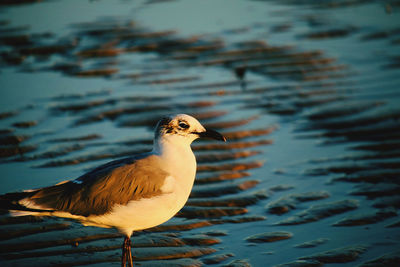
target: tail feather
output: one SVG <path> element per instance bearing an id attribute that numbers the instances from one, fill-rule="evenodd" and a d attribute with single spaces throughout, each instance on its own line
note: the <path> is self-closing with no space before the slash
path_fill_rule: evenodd
<path id="1" fill-rule="evenodd" d="M 39 212 L 44 210 L 42 210 L 28 208 L 20 204 L 19 201 L 25 198 L 32 196 L 34 192 L 16 192 L 14 193 L 9 193 L 2 195 L 0 195 L 0 214 L 4 214 L 9 212 L 10 211 L 24 211 Z"/>

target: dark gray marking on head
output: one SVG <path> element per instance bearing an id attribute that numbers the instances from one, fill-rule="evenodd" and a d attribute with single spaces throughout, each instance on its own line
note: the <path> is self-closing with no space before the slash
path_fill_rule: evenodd
<path id="1" fill-rule="evenodd" d="M 169 125 L 169 123 L 173 120 L 169 117 L 163 117 L 158 123 L 158 127 L 161 127 Z"/>
<path id="2" fill-rule="evenodd" d="M 172 119 L 169 117 L 163 117 L 157 124 L 155 132 L 155 138 L 158 139 L 162 133 L 166 132 L 167 133 L 171 133 L 172 129 L 171 124 Z"/>

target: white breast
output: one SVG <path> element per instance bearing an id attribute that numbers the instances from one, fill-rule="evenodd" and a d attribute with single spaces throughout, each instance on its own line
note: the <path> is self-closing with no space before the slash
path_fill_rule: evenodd
<path id="1" fill-rule="evenodd" d="M 100 216 L 89 216 L 82 224 L 102 227 L 115 227 L 121 232 L 130 235 L 134 231 L 150 228 L 156 226 L 165 222 L 171 218 L 183 207 L 187 200 L 191 190 L 191 186 L 188 184 L 181 186 L 175 177 L 168 176 L 162 188 L 164 194 L 150 198 L 145 198 L 135 201 L 131 201 L 126 205 L 121 205 L 115 206 L 111 212 Z"/>
<path id="2" fill-rule="evenodd" d="M 115 206 L 111 212 L 100 216 L 89 216 L 86 221 L 82 222 L 83 224 L 101 227 L 115 227 L 121 232 L 129 235 L 134 231 L 150 228 L 156 226 L 165 222 L 174 216 L 185 204 L 190 194 L 194 182 L 196 170 L 196 161 L 193 153 L 189 146 L 181 147 L 185 149 L 177 149 L 176 146 L 164 149 L 160 156 L 165 165 L 166 171 L 171 174 L 164 180 L 164 184 L 161 188 L 163 194 L 150 198 L 145 198 L 135 201 L 131 201 L 126 205 L 121 205 Z"/>

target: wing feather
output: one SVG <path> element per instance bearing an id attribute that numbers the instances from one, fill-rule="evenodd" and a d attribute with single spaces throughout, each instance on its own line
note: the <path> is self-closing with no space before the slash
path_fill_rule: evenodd
<path id="1" fill-rule="evenodd" d="M 149 154 L 141 157 L 130 158 L 114 161 L 98 167 L 77 179 L 78 182 L 70 181 L 65 183 L 44 188 L 32 192 L 29 201 L 33 202 L 40 207 L 60 211 L 70 212 L 71 214 L 84 216 L 97 215 L 101 215 L 111 211 L 115 205 L 124 205 L 133 200 L 138 200 L 157 196 L 163 193 L 161 189 L 168 174 L 164 169 L 162 163 L 158 156 Z"/>

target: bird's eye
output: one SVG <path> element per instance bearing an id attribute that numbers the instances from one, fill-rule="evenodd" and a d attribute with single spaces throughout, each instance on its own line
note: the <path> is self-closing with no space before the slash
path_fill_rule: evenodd
<path id="1" fill-rule="evenodd" d="M 183 122 L 179 122 L 178 126 L 179 124 L 179 128 L 180 127 L 184 129 L 190 128 L 189 127 L 189 125 L 187 123 Z"/>

